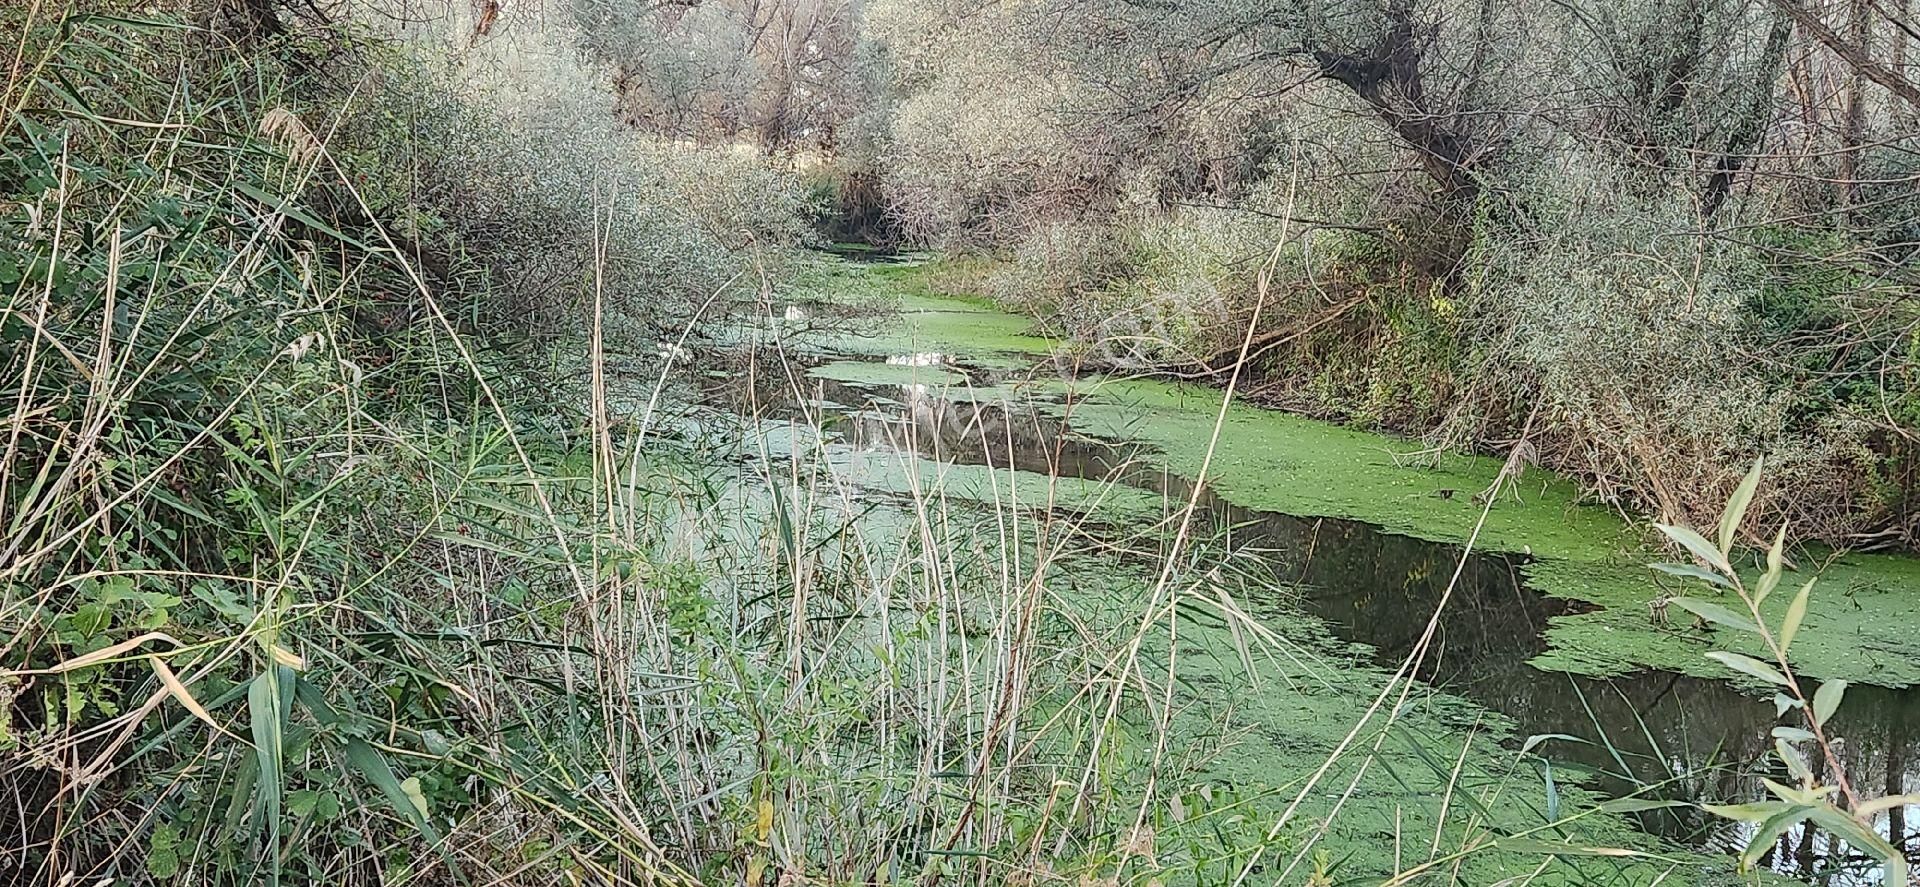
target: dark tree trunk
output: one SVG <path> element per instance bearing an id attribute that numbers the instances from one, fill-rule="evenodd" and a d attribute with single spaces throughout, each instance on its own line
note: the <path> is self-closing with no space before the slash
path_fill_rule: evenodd
<path id="1" fill-rule="evenodd" d="M 1741 121 L 1729 138 L 1726 148 L 1715 162 L 1714 170 L 1703 187 L 1701 197 L 1702 217 L 1710 219 L 1721 209 L 1730 194 L 1733 183 L 1749 156 L 1755 151 L 1772 115 L 1774 99 L 1774 84 L 1783 63 L 1792 28 L 1790 20 L 1782 18 L 1776 20 L 1770 29 L 1764 56 L 1764 76 L 1755 84 L 1750 103 Z"/>
<path id="2" fill-rule="evenodd" d="M 254 40 L 275 38 L 287 34 L 287 28 L 281 17 L 277 0 L 231 0 L 245 31 L 243 37 Z"/>
<path id="3" fill-rule="evenodd" d="M 1320 50 L 1311 54 L 1322 76 L 1342 84 L 1373 108 L 1377 116 L 1419 153 L 1424 171 L 1440 186 L 1447 197 L 1465 203 L 1478 196 L 1479 184 L 1475 169 L 1487 147 L 1457 127 L 1461 115 L 1429 107 L 1420 66 L 1426 39 L 1413 22 L 1411 10 L 1397 3 L 1389 14 L 1392 25 L 1364 55 Z"/>
<path id="4" fill-rule="evenodd" d="M 1885 88 L 1913 108 L 1920 108 L 1920 86 L 1904 76 L 1873 60 L 1866 46 L 1851 42 L 1833 30 L 1814 12 L 1801 4 L 1800 0 L 1773 0 L 1774 5 L 1791 18 L 1809 35 L 1824 45 L 1861 76 Z"/>
<path id="5" fill-rule="evenodd" d="M 1458 97 L 1445 101 L 1450 107 L 1436 107 L 1425 86 L 1421 63 L 1435 35 L 1415 21 L 1411 3 L 1395 2 L 1387 11 L 1390 27 L 1364 52 L 1311 51 L 1310 55 L 1322 77 L 1341 84 L 1367 104 L 1381 121 L 1417 153 L 1422 170 L 1438 186 L 1441 223 L 1419 245 L 1421 253 L 1412 257 L 1451 287 L 1457 283 L 1464 254 L 1470 242 L 1470 216 L 1483 190 L 1480 171 L 1497 146 L 1471 130 L 1472 114 L 1457 105 L 1466 99 Z"/>

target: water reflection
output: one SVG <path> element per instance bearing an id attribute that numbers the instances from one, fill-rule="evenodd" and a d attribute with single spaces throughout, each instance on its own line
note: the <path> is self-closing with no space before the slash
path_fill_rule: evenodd
<path id="1" fill-rule="evenodd" d="M 1513 719 L 1518 734 L 1566 734 L 1539 748 L 1557 767 L 1589 770 L 1594 786 L 1615 796 L 1632 793 L 1705 803 L 1736 803 L 1767 797 L 1760 778 L 1792 779 L 1769 762 L 1770 730 L 1778 723 L 1771 702 L 1743 694 L 1727 682 L 1647 670 L 1620 679 L 1594 679 L 1538 670 L 1527 662 L 1544 651 L 1547 622 L 1585 606 L 1527 589 L 1518 556 L 1477 554 L 1467 558 L 1419 677 Z M 1200 512 L 1236 549 L 1258 551 L 1271 571 L 1302 591 L 1291 603 L 1326 621 L 1340 637 L 1370 646 L 1383 664 L 1398 665 L 1419 640 L 1459 561 L 1460 548 L 1391 534 L 1357 521 L 1297 517 L 1242 508 L 1201 489 Z M 839 383 L 824 382 L 803 397 L 776 389 L 752 394 L 757 415 L 831 411 L 845 442 L 855 447 L 903 449 L 931 459 L 1122 482 L 1162 492 L 1181 501 L 1195 492 L 1187 481 L 1142 467 L 1123 447 L 1062 433 L 1059 421 L 993 404 L 951 400 L 926 386 L 895 386 L 888 397 Z M 1854 685 L 1832 725 L 1849 778 L 1863 797 L 1920 792 L 1920 692 Z M 1881 884 L 1879 869 L 1824 832 L 1802 826 L 1784 834 L 1762 860 L 1769 868 L 1829 887 Z M 1682 842 L 1731 853 L 1743 848 L 1755 827 L 1723 821 L 1689 807 L 1637 813 L 1645 830 Z M 1920 862 L 1920 806 L 1897 808 L 1876 823 L 1880 832 Z"/>

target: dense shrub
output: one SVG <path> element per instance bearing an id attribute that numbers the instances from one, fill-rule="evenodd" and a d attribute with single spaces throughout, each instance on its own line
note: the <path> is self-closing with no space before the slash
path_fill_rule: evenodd
<path id="1" fill-rule="evenodd" d="M 601 525 L 567 458 L 565 431 L 595 421 L 586 375 L 552 371 L 524 341 L 542 336 L 562 355 L 586 354 L 593 294 L 636 335 L 685 320 L 726 281 L 756 266 L 755 248 L 786 243 L 801 231 L 794 186 L 753 159 L 639 142 L 603 121 L 604 93 L 504 74 L 477 51 L 462 66 L 435 62 L 432 51 L 339 27 L 238 48 L 202 27 L 168 21 L 78 17 L 42 21 L 21 39 L 26 76 L 7 86 L 12 115 L 0 128 L 0 396 L 12 404 L 0 492 L 10 531 L 0 547 L 0 790 L 10 798 L 0 882 L 39 883 L 80 876 L 126 883 L 455 883 L 450 867 L 505 877 L 574 834 L 628 830 L 627 800 L 585 790 L 617 753 L 602 741 L 556 750 L 613 722 L 577 698 L 571 634 L 601 581 L 593 565 L 644 561 L 634 541 L 579 530 Z M 670 869 L 642 830 L 602 857 Z"/>
<path id="2" fill-rule="evenodd" d="M 1777 458 L 1770 476 L 1803 532 L 1840 542 L 1912 535 L 1912 454 L 1911 283 L 1915 186 L 1909 93 L 1865 86 L 1855 61 L 1772 7 L 1667 2 L 1469 7 L 1444 1 L 1255 6 L 1184 0 L 1155 4 L 1042 1 L 981 9 L 967 4 L 875 2 L 863 33 L 887 58 L 883 166 L 890 200 L 914 237 L 1000 256 L 1007 266 L 989 282 L 994 297 L 1055 324 L 1114 366 L 1188 372 L 1247 331 L 1258 261 L 1281 246 L 1256 341 L 1254 396 L 1320 415 L 1417 433 L 1442 446 L 1505 447 L 1534 415 L 1554 443 L 1542 456 L 1586 478 L 1600 498 L 1693 519 L 1718 506 L 1733 481 L 1723 470 L 1763 450 Z M 1884 20 L 1841 23 L 1838 9 L 1820 12 L 1840 35 L 1862 27 L 1870 44 L 1910 41 Z M 1843 85 L 1841 104 L 1786 84 L 1793 69 Z"/>
<path id="3" fill-rule="evenodd" d="M 1867 527 L 1883 516 L 1870 481 L 1878 461 L 1867 446 L 1869 427 L 1850 393 L 1812 388 L 1829 382 L 1794 371 L 1793 364 L 1821 351 L 1823 344 L 1809 336 L 1820 299 L 1805 291 L 1782 299 L 1781 286 L 1806 287 L 1831 268 L 1784 269 L 1770 252 L 1747 242 L 1705 235 L 1679 195 L 1646 192 L 1618 178 L 1622 172 L 1596 158 L 1541 173 L 1552 181 L 1534 180 L 1526 230 L 1490 223 L 1476 246 L 1471 306 L 1485 361 L 1481 383 L 1507 394 L 1503 424 L 1516 412 L 1538 412 L 1545 460 L 1586 479 L 1601 496 L 1649 510 L 1667 520 L 1701 522 L 1738 479 L 1728 470 L 1765 454 L 1773 467 L 1768 504 L 1807 532 L 1837 538 Z"/>
<path id="4" fill-rule="evenodd" d="M 581 296 L 600 287 L 610 315 L 676 325 L 743 266 L 742 250 L 787 245 L 802 235 L 803 195 L 795 178 L 774 171 L 755 156 L 638 138 L 605 112 L 613 97 L 596 71 L 582 66 L 567 45 L 539 31 L 462 55 L 458 64 L 440 61 L 431 46 L 412 50 L 381 77 L 375 111 L 353 116 L 341 139 L 356 162 L 391 175 L 371 178 L 376 211 L 392 215 L 400 229 L 429 251 L 467 250 L 464 257 L 486 270 L 485 286 L 506 316 L 550 331 L 582 328 Z"/>
<path id="5" fill-rule="evenodd" d="M 1317 149 L 1294 150 L 1232 207 L 1163 207 L 1143 196 L 1103 219 L 1035 225 L 986 278 L 986 292 L 1005 304 L 1047 319 L 1111 366 L 1186 371 L 1223 366 L 1250 318 L 1261 268 L 1272 259 L 1271 284 L 1255 336 L 1252 396 L 1316 415 L 1421 434 L 1449 447 L 1510 439 L 1533 419 L 1538 459 L 1584 479 L 1599 498 L 1675 520 L 1701 521 L 1738 479 L 1728 470 L 1765 454 L 1773 467 L 1764 503 L 1810 535 L 1841 540 L 1904 520 L 1902 495 L 1884 479 L 1906 458 L 1877 429 L 1907 403 L 1898 327 L 1873 276 L 1831 260 L 1849 244 L 1836 235 L 1771 225 L 1734 238 L 1703 231 L 1686 195 L 1660 189 L 1632 167 L 1576 151 L 1506 171 L 1517 205 L 1484 207 L 1459 262 L 1443 273 L 1432 261 L 1440 235 L 1418 200 L 1407 203 L 1385 226 L 1357 223 L 1381 212 L 1359 188 L 1323 187 L 1307 198 L 1280 196 L 1290 183 L 1349 162 Z"/>
<path id="6" fill-rule="evenodd" d="M 1021 240 L 1012 250 L 1011 258 L 987 279 L 987 293 L 1004 304 L 1051 318 L 1070 336 L 1093 344 L 1104 363 L 1132 368 L 1201 363 L 1230 345 L 1234 320 L 1250 310 L 1256 272 L 1271 250 L 1271 225 L 1253 216 L 1201 209 L 1168 212 L 1137 204 L 1116 225 L 1065 222 L 1041 227 Z"/>

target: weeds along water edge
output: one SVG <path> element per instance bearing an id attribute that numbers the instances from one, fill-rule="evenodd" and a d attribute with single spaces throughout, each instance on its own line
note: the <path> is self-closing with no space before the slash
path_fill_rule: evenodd
<path id="1" fill-rule="evenodd" d="M 882 489 L 810 422 L 736 425 L 682 405 L 668 373 L 708 305 L 765 302 L 760 266 L 781 236 L 712 239 L 669 207 L 729 169 L 716 158 L 648 154 L 682 178 L 555 184 L 524 161 L 554 147 L 469 103 L 431 103 L 406 87 L 435 73 L 383 43 L 357 48 L 397 74 L 348 84 L 249 57 L 198 65 L 214 37 L 190 23 L 77 17 L 21 46 L 30 76 L 9 84 L 0 219 L 7 448 L 0 474 L 0 661 L 3 878 L 22 883 L 602 884 L 1165 881 L 1170 883 L 1656 878 L 1711 865 L 1645 844 L 1581 789 L 1538 782 L 1498 745 L 1498 720 L 1357 659 L 1327 639 L 1279 633 L 1241 603 L 1264 577 L 1175 500 L 1129 537 L 1091 537 L 1081 523 L 1119 489 L 988 470 L 966 479 L 934 461 L 878 459 L 870 468 L 906 479 Z M 488 188 L 454 188 L 473 155 L 430 152 L 421 131 L 490 156 Z M 485 250 L 517 248 L 579 273 L 563 288 Z M 614 260 L 639 248 L 675 258 L 658 277 L 622 278 L 647 263 Z M 804 378 L 779 359 L 767 366 L 795 389 Z M 1107 563 L 1121 546 L 1146 568 Z M 755 179 L 771 206 L 789 192 Z"/>
<path id="2" fill-rule="evenodd" d="M 1487 877 L 1514 870 L 1515 858 L 1551 845 L 1509 834 L 1510 846 L 1492 837 L 1536 815 L 1544 828 L 1567 827 L 1543 812 L 1561 804 L 1499 750 L 1500 720 L 1400 680 L 1355 664 L 1322 634 L 1276 635 L 1268 614 L 1250 615 L 1238 601 L 1256 598 L 1276 581 L 1247 568 L 1260 561 L 1230 552 L 1212 527 L 1177 557 L 1169 553 L 1181 503 L 1158 499 L 1135 511 L 1139 535 L 1081 532 L 1090 493 L 1056 487 L 1071 480 L 987 464 L 970 466 L 901 454 L 933 453 L 964 436 L 988 438 L 979 451 L 1010 453 L 1014 437 L 1050 439 L 1018 428 L 1022 421 L 1059 422 L 1052 418 L 995 422 L 962 413 L 946 431 L 914 421 L 941 400 L 913 401 L 915 386 L 905 385 L 899 410 L 914 418 L 871 426 L 829 460 L 868 488 L 888 491 L 912 515 L 938 515 L 945 526 L 965 510 L 985 511 L 992 526 L 1018 526 L 1017 497 L 1066 529 L 1035 529 L 1060 541 L 1055 549 L 1027 555 L 1038 580 L 1050 586 L 1041 609 L 1076 626 L 1101 625 L 1107 643 L 1031 657 L 1061 665 L 1089 656 L 1105 686 L 1078 692 L 1065 703 L 1040 702 L 1042 728 L 1027 747 L 1035 754 L 1062 740 L 1080 748 L 1069 760 L 1087 756 L 1071 780 L 1076 797 L 1085 783 L 1126 813 L 1119 834 L 1177 845 L 1184 819 L 1201 797 L 1237 795 L 1227 816 L 1248 830 L 1231 842 L 1214 836 L 1216 867 L 1190 873 L 1202 882 L 1252 872 L 1251 878 L 1291 877 L 1391 877 L 1404 860 L 1349 849 L 1338 856 L 1315 856 L 1315 842 L 1330 832 L 1343 849 L 1372 829 L 1402 836 L 1408 859 L 1457 846 L 1438 866 L 1460 865 Z M 1354 724 L 1350 716 L 1382 691 L 1402 697 L 1385 724 Z M 1635 840 L 1612 813 L 1587 810 L 1567 820 L 1622 841 Z M 1111 871 L 1151 871 L 1167 857 L 1135 847 Z M 1343 787 L 1330 813 L 1307 779 L 1315 772 L 1334 775 Z M 1093 737 L 1049 735 L 1078 708 L 1084 721 L 1105 727 Z M 1157 603 L 1148 590 L 1171 559 L 1178 593 Z M 1120 549 L 1142 554 L 1114 589 L 1116 569 L 1107 560 Z M 1314 811 L 1312 824 L 1288 829 L 1289 799 Z M 1117 723 L 1142 723 L 1147 736 L 1108 741 Z M 1382 786 L 1387 779 L 1420 782 L 1430 787 L 1409 797 Z M 1462 774 L 1473 776 L 1487 795 L 1455 794 Z M 1488 797 L 1505 797 L 1527 813 L 1490 812 Z M 1200 751 L 1189 740 L 1197 734 L 1232 738 Z M 775 367 L 748 371 L 784 380 L 803 374 Z M 1114 489 L 1110 501 L 1137 503 L 1138 491 Z M 785 414 L 775 436 L 788 441 L 795 413 Z M 1323 693 L 1322 707 L 1296 708 L 1297 701 Z M 783 399 L 813 402 L 821 395 L 803 390 Z M 1637 865 L 1649 864 L 1635 848 L 1619 850 Z M 1404 837 L 1415 825 L 1432 843 Z M 1104 587 L 1084 574 L 1096 562 Z M 1270 867 L 1257 858 L 1267 852 L 1282 854 Z M 1071 501 L 1065 514 L 1041 506 Z M 943 435 L 938 442 L 915 441 L 919 434 Z M 1008 760 L 1018 771 L 1039 762 Z M 1056 853 L 1074 844 L 1062 834 Z M 1565 799 L 1585 796 L 1567 786 Z"/>

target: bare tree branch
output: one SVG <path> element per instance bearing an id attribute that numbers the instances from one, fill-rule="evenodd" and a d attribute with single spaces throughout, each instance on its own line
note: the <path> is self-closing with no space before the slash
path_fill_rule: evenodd
<path id="1" fill-rule="evenodd" d="M 1796 22 L 1799 26 L 1863 76 L 1888 90 L 1915 108 L 1920 108 L 1920 87 L 1899 74 L 1874 61 L 1867 53 L 1866 47 L 1848 41 L 1826 24 L 1816 13 L 1802 5 L 1798 0 L 1773 0 L 1774 4 Z"/>

